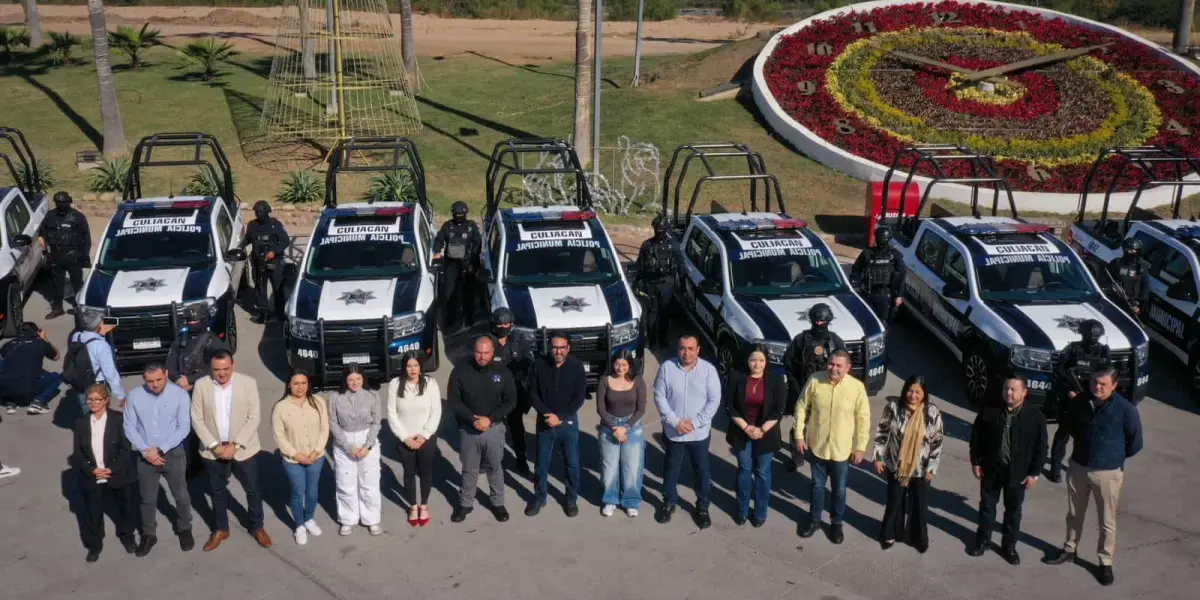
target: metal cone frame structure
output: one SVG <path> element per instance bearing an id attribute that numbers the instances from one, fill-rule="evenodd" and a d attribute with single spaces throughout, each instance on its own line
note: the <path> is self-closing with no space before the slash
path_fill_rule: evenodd
<path id="1" fill-rule="evenodd" d="M 262 113 L 261 134 L 274 138 L 317 141 L 332 147 L 336 142 L 358 136 L 390 136 L 412 134 L 422 129 L 413 91 L 401 57 L 401 41 L 394 33 L 385 0 L 285 0 Z"/>

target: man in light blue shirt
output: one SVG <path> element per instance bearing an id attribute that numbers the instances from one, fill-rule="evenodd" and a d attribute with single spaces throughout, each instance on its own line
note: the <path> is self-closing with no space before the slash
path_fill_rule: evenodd
<path id="1" fill-rule="evenodd" d="M 114 353 L 106 338 L 115 326 L 103 323 L 103 315 L 97 312 L 88 312 L 80 315 L 81 329 L 69 335 L 69 342 L 78 342 L 86 344 L 87 353 L 95 376 L 95 383 L 107 383 L 115 401 L 112 407 L 121 409 L 125 402 L 126 394 L 123 388 L 120 374 L 115 363 Z M 85 390 L 71 389 L 76 396 L 85 415 L 90 412 L 86 405 Z"/>
<path id="2" fill-rule="evenodd" d="M 191 528 L 191 504 L 186 482 L 186 461 L 185 441 L 191 428 L 191 400 L 187 392 L 177 385 L 168 381 L 167 372 L 162 363 L 150 363 L 144 368 L 143 377 L 145 384 L 131 391 L 124 412 L 124 430 L 133 448 L 141 455 L 137 463 L 138 482 L 141 499 L 141 517 L 142 539 L 135 555 L 146 556 L 157 542 L 156 531 L 157 503 L 160 477 L 166 478 L 178 515 L 174 529 L 180 541 L 181 551 L 189 551 L 195 546 Z"/>
<path id="3" fill-rule="evenodd" d="M 699 339 L 692 335 L 684 335 L 679 339 L 678 358 L 664 362 L 660 367 L 654 385 L 654 402 L 662 418 L 666 459 L 664 478 L 664 504 L 655 517 L 659 523 L 669 523 L 678 499 L 677 484 L 685 455 L 691 459 L 696 485 L 697 499 L 695 519 L 697 526 L 704 530 L 712 524 L 708 511 L 711 483 L 708 448 L 712 421 L 720 407 L 721 397 L 720 380 L 716 368 L 709 362 L 699 358 Z"/>

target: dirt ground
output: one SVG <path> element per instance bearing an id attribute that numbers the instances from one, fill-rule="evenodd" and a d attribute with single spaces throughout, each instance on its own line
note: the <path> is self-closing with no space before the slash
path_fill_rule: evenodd
<path id="1" fill-rule="evenodd" d="M 485 53 L 495 58 L 511 60 L 562 61 L 574 58 L 575 24 L 568 21 L 524 20 L 453 19 L 419 14 L 413 17 L 418 54 L 424 56 L 447 56 L 472 52 Z M 137 7 L 106 7 L 107 23 L 110 29 L 120 25 L 139 25 L 148 21 L 161 30 L 167 44 L 185 43 L 191 39 L 213 36 L 229 39 L 242 52 L 271 52 L 279 21 L 279 8 Z M 769 24 L 751 24 L 712 18 L 683 18 L 668 21 L 645 23 L 643 37 L 643 54 L 677 54 L 703 51 L 726 42 L 754 36 L 758 31 L 775 27 Z M 87 6 L 42 6 L 39 10 L 44 30 L 64 30 L 81 35 L 89 35 Z M 604 56 L 626 56 L 634 53 L 636 30 L 635 22 L 605 22 L 603 52 Z M 20 5 L 0 4 L 0 24 L 18 24 L 24 20 Z M 399 15 L 392 15 L 393 27 L 399 32 Z"/>

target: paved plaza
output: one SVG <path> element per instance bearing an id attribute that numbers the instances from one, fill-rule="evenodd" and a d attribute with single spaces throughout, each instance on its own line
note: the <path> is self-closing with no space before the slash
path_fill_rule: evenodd
<path id="1" fill-rule="evenodd" d="M 268 414 L 284 387 L 281 325 L 256 326 L 239 310 L 240 345 L 235 368 L 258 379 L 263 405 L 261 461 L 272 549 L 260 549 L 242 527 L 234 525 L 231 538 L 212 554 L 199 551 L 212 518 L 204 477 L 191 481 L 197 549 L 183 554 L 160 514 L 160 544 L 142 560 L 122 552 L 109 523 L 107 548 L 97 564 L 85 564 L 75 517 L 75 476 L 67 464 L 77 407 L 54 400 L 52 415 L 7 415 L 0 427 L 0 458 L 24 472 L 0 483 L 0 598 L 7 600 L 75 598 L 117 599 L 210 598 L 264 599 L 473 598 L 621 599 L 736 598 L 858 599 L 1008 598 L 1171 599 L 1195 598 L 1200 581 L 1200 513 L 1188 511 L 1200 495 L 1200 470 L 1192 466 L 1200 428 L 1200 408 L 1187 399 L 1181 370 L 1165 352 L 1154 349 L 1151 394 L 1139 407 L 1145 428 L 1145 449 L 1128 463 L 1121 504 L 1115 586 L 1104 589 L 1082 565 L 1049 567 L 1038 562 L 1044 552 L 1060 545 L 1065 532 L 1066 490 L 1042 478 L 1025 503 L 1020 567 L 1010 566 L 993 551 L 976 560 L 963 553 L 974 534 L 978 487 L 969 469 L 967 442 L 974 413 L 964 406 L 957 361 L 916 327 L 902 322 L 892 330 L 889 385 L 871 402 L 875 422 L 888 395 L 897 395 L 904 376 L 925 374 L 935 401 L 944 412 L 946 443 L 930 501 L 930 550 L 924 556 L 902 543 L 884 552 L 876 541 L 886 484 L 869 469 L 851 469 L 845 544 L 836 547 L 820 534 L 805 541 L 796 535 L 796 524 L 808 517 L 808 468 L 790 475 L 775 461 L 771 517 L 762 529 L 733 524 L 735 463 L 723 438 L 728 422 L 720 416 L 711 440 L 713 460 L 713 528 L 700 532 L 688 516 L 694 497 L 686 467 L 681 492 L 682 509 L 668 526 L 655 523 L 652 512 L 660 504 L 663 461 L 659 420 L 651 404 L 647 414 L 647 467 L 642 516 L 602 518 L 594 399 L 581 412 L 584 477 L 580 516 L 569 520 L 553 501 L 536 519 L 521 514 L 533 483 L 510 472 L 506 502 L 513 519 L 497 524 L 482 502 L 463 524 L 450 524 L 449 517 L 460 479 L 452 419 L 443 420 L 431 522 L 426 528 L 410 529 L 399 496 L 401 473 L 390 430 L 384 427 L 384 535 L 372 538 L 362 527 L 346 538 L 335 533 L 332 471 L 325 470 L 317 519 L 326 533 L 300 548 L 291 539 L 286 511 L 287 485 L 271 434 Z M 1080 559 L 1095 563 L 1096 516 L 1090 512 Z M 43 324 L 62 351 L 70 318 Z M 35 293 L 24 313 L 35 320 L 48 311 L 43 295 Z M 462 356 L 468 344 L 464 336 L 449 342 L 450 356 Z M 233 483 L 234 515 L 244 520 L 241 489 Z M 436 376 L 444 391 L 450 367 L 444 360 Z M 650 384 L 658 363 L 652 356 L 645 368 Z M 554 480 L 552 495 L 561 498 L 561 482 Z M 127 388 L 141 380 L 127 376 Z"/>

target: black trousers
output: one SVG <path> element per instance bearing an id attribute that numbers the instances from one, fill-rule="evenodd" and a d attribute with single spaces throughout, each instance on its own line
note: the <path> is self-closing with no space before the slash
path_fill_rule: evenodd
<path id="1" fill-rule="evenodd" d="M 474 322 L 474 279 L 470 273 L 470 267 L 467 262 L 447 259 L 444 263 L 442 279 L 442 295 L 446 327 L 469 326 Z"/>
<path id="2" fill-rule="evenodd" d="M 404 488 L 403 495 L 409 506 L 427 504 L 431 492 L 433 477 L 433 466 L 437 451 L 437 436 L 429 438 L 418 450 L 411 450 L 403 443 L 398 444 L 399 453 L 403 472 Z M 420 477 L 420 502 L 417 502 L 417 495 L 416 480 Z"/>
<path id="3" fill-rule="evenodd" d="M 1022 515 L 1022 508 L 1026 490 L 1019 478 L 1015 484 L 1010 484 L 1010 467 L 1004 466 L 991 471 L 985 471 L 980 481 L 981 497 L 979 508 L 978 537 L 983 540 L 989 540 L 994 529 L 998 505 L 1002 495 L 1004 503 L 1004 514 L 1002 530 L 1002 546 L 1015 546 L 1019 534 Z"/>
<path id="4" fill-rule="evenodd" d="M 927 523 L 929 483 L 922 477 L 915 477 L 909 480 L 907 487 L 901 485 L 894 472 L 888 470 L 886 474 L 887 482 L 887 502 L 882 522 L 880 537 L 881 541 L 906 541 L 915 548 L 922 551 L 928 548 L 929 544 Z"/>
<path id="5" fill-rule="evenodd" d="M 669 279 L 661 282 L 645 282 L 645 289 L 649 297 L 646 309 L 645 323 L 650 345 L 656 347 L 669 345 L 670 308 L 673 300 L 674 290 L 674 285 Z"/>
<path id="6" fill-rule="evenodd" d="M 255 307 L 261 314 L 271 316 L 279 313 L 282 304 L 281 300 L 283 297 L 282 290 L 285 274 L 285 266 L 282 257 L 277 257 L 275 260 L 268 262 L 260 258 L 254 260 Z M 271 288 L 271 295 L 268 299 L 268 282 Z"/>
<path id="7" fill-rule="evenodd" d="M 79 292 L 83 285 L 82 267 L 76 262 L 69 265 L 63 265 L 51 263 L 52 283 L 52 295 L 50 299 L 51 308 L 59 310 L 63 309 L 63 302 L 66 295 L 65 283 L 68 276 L 75 294 Z"/>
<path id="8" fill-rule="evenodd" d="M 102 550 L 105 533 L 104 517 L 107 502 L 111 497 L 116 507 L 114 523 L 118 540 L 132 539 L 135 529 L 135 501 L 134 492 L 135 486 L 131 484 L 118 487 L 110 487 L 107 483 L 82 488 L 84 510 L 80 532 L 83 545 L 90 550 Z"/>
<path id="9" fill-rule="evenodd" d="M 528 457 L 527 449 L 525 424 L 523 418 L 531 408 L 528 395 L 525 391 L 518 389 L 518 403 L 516 408 L 507 415 L 506 420 L 511 438 L 511 443 L 514 454 L 517 461 L 526 461 Z"/>
<path id="10" fill-rule="evenodd" d="M 880 289 L 870 291 L 865 298 L 875 314 L 883 323 L 886 326 L 891 323 L 895 312 L 895 299 L 889 288 L 878 288 Z"/>
<path id="11" fill-rule="evenodd" d="M 228 484 L 231 474 L 237 477 L 247 494 L 247 507 L 250 521 L 249 528 L 252 532 L 263 527 L 264 521 L 263 504 L 260 491 L 257 460 L 257 456 L 242 461 L 205 460 L 205 469 L 208 475 L 212 493 L 214 526 L 215 530 L 229 531 L 228 512 Z"/>

